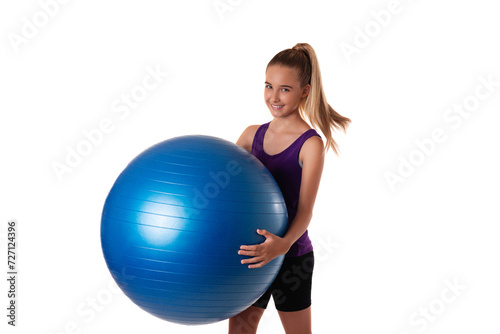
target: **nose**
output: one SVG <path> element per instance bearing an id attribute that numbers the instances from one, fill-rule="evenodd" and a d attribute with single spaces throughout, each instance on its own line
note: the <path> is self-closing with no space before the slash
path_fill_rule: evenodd
<path id="1" fill-rule="evenodd" d="M 279 95 L 279 91 L 278 90 L 274 90 L 271 97 L 271 101 L 276 103 L 280 101 Z"/>

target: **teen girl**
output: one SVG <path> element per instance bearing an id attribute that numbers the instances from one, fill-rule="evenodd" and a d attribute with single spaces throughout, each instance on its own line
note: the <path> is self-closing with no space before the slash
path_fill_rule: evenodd
<path id="1" fill-rule="evenodd" d="M 259 321 L 272 295 L 286 334 L 311 334 L 311 287 L 314 262 L 313 248 L 307 233 L 323 169 L 325 152 L 329 147 L 338 155 L 337 143 L 333 140 L 333 132 L 335 128 L 345 131 L 351 120 L 337 113 L 327 102 L 323 89 L 318 60 L 312 47 L 306 43 L 298 43 L 293 48 L 284 50 L 275 55 L 267 65 L 266 72 L 264 98 L 273 118 L 270 122 L 260 125 L 252 125 L 245 129 L 236 143 L 253 154 L 268 168 L 282 191 L 288 211 L 289 227 L 285 236 L 281 238 L 265 230 L 257 230 L 267 241 L 257 245 L 242 245 L 239 251 L 240 255 L 251 256 L 241 262 L 252 268 L 262 267 L 276 257 L 285 254 L 285 259 L 276 279 L 264 295 L 245 311 L 229 319 L 229 334 L 251 334 L 256 332 Z M 325 137 L 326 146 L 315 129 L 311 128 L 305 119 L 314 127 L 319 129 Z"/>

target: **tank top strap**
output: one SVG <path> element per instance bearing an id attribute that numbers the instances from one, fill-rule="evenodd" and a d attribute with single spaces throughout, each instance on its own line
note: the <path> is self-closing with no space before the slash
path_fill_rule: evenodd
<path id="1" fill-rule="evenodd" d="M 295 151 L 300 151 L 301 148 L 305 142 L 305 141 L 314 136 L 317 136 L 321 138 L 321 137 L 315 129 L 311 128 L 303 133 L 292 145 L 291 149 Z"/>
<path id="2" fill-rule="evenodd" d="M 252 153 L 255 152 L 262 152 L 263 150 L 263 142 L 265 133 L 270 123 L 270 122 L 261 125 L 257 130 L 254 136 L 254 137 L 252 145 Z"/>

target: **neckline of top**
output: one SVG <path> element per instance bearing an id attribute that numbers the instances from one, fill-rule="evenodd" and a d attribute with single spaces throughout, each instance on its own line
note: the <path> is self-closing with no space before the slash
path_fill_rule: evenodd
<path id="1" fill-rule="evenodd" d="M 315 129 L 311 128 L 302 133 L 297 139 L 293 141 L 290 145 L 280 152 L 275 154 L 269 154 L 265 151 L 264 146 L 264 141 L 265 135 L 269 126 L 270 122 L 269 122 L 265 125 L 264 132 L 262 138 L 262 150 L 264 154 L 270 157 L 273 157 L 278 156 L 282 154 L 288 150 L 300 139 L 307 133 Z"/>

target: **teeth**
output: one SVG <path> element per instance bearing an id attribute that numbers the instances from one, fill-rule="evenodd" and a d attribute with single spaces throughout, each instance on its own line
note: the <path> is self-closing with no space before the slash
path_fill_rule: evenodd
<path id="1" fill-rule="evenodd" d="M 282 105 L 280 106 L 276 105 L 272 105 L 273 108 L 282 108 L 283 106 Z"/>

